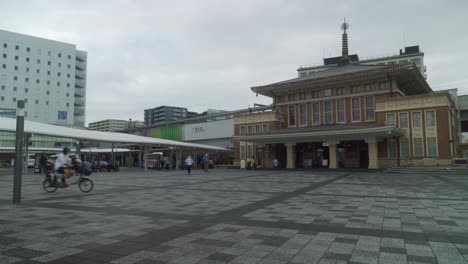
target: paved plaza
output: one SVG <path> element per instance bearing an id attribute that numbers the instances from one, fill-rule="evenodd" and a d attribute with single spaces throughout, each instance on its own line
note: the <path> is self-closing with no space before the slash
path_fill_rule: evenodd
<path id="1" fill-rule="evenodd" d="M 196 169 L 191 176 L 185 171 L 148 171 L 123 169 L 117 173 L 96 173 L 91 176 L 95 183 L 95 188 L 90 194 L 81 193 L 76 186 L 46 194 L 41 187 L 43 175 L 24 174 L 21 205 L 12 205 L 12 177 L 10 171 L 0 171 L 0 263 L 84 263 L 144 264 L 148 263 L 211 264 L 234 263 L 242 264 L 323 263 L 442 263 L 447 264 L 468 263 L 468 176 L 431 174 L 418 175 L 390 174 L 382 172 L 337 171 L 249 171 L 214 169 L 207 173 Z"/>

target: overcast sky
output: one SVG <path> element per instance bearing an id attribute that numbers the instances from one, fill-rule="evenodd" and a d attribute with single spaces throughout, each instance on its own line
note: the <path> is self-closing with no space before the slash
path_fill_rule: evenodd
<path id="1" fill-rule="evenodd" d="M 116 0 L 108 1 L 83 0 L 13 1 L 1 0 L 0 5 L 0 29 L 76 44 L 78 49 L 88 51 L 87 94 L 86 123 L 104 119 L 124 119 L 143 120 L 144 109 L 165 105 L 186 107 L 191 111 L 201 112 L 210 109 L 234 110 L 251 106 L 255 103 L 271 104 L 271 99 L 253 94 L 249 87 L 295 78 L 300 65 L 322 65 L 322 58 L 341 55 L 341 25 L 344 15 L 351 26 L 348 32 L 350 54 L 357 53 L 361 59 L 396 54 L 403 46 L 419 45 L 424 53 L 429 85 L 435 90 L 459 87 L 459 94 L 468 94 L 468 0 L 441 1 L 437 0 L 403 1 L 310 1 L 269 0 L 241 1 Z"/>

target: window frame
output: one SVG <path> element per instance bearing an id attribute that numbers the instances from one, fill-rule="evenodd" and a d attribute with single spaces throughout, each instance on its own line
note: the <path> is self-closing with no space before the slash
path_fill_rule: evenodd
<path id="1" fill-rule="evenodd" d="M 404 138 L 400 139 L 400 157 L 404 159 L 409 159 L 411 156 L 411 141 L 407 138 Z M 407 156 L 403 155 L 406 153 L 402 152 L 406 149 L 403 147 L 403 143 L 404 141 L 407 142 L 407 149 L 406 147 L 407 152 Z"/>
<path id="2" fill-rule="evenodd" d="M 424 143 L 423 138 L 413 138 L 413 157 L 418 158 L 423 158 L 424 156 L 424 151 L 425 153 L 424 147 Z M 420 140 L 421 144 L 421 156 L 416 155 L 416 140 Z"/>
<path id="3" fill-rule="evenodd" d="M 430 158 L 437 158 L 439 154 L 438 153 L 438 142 L 437 137 L 427 137 L 426 140 L 426 156 Z M 429 139 L 434 139 L 435 147 L 435 154 L 433 155 L 432 156 L 429 152 L 430 147 L 429 146 Z"/>
<path id="4" fill-rule="evenodd" d="M 297 117 L 297 113 L 296 105 L 294 104 L 290 104 L 292 105 L 288 105 L 288 127 L 296 127 L 297 121 L 296 123 Z M 294 124 L 291 124 L 292 119 L 290 118 L 293 117 L 294 119 Z M 291 112 L 293 112 L 293 116 L 292 117 Z M 293 107 L 293 111 L 292 109 Z"/>
<path id="5" fill-rule="evenodd" d="M 240 160 L 245 160 L 247 156 L 246 155 L 246 143 L 244 142 L 240 142 L 239 145 L 239 156 Z"/>
<path id="6" fill-rule="evenodd" d="M 351 122 L 354 123 L 358 123 L 362 122 L 362 118 L 361 111 L 362 111 L 361 106 L 361 97 L 354 97 L 352 98 L 351 99 Z M 359 112 L 359 119 L 355 119 L 354 112 L 355 111 L 353 102 L 356 98 L 357 99 L 359 104 L 358 103 L 358 108 L 357 107 L 356 111 L 358 110 Z"/>
<path id="7" fill-rule="evenodd" d="M 324 124 L 333 124 L 333 107 L 332 100 L 327 100 L 323 102 L 324 114 Z M 327 103 L 329 103 L 329 112 L 327 112 Z M 331 120 L 326 120 L 329 118 Z"/>
<path id="8" fill-rule="evenodd" d="M 371 122 L 376 121 L 375 110 L 375 96 L 373 95 L 369 95 L 364 97 L 365 109 L 365 121 L 367 122 Z M 368 111 L 371 109 L 373 113 L 373 119 L 370 119 L 368 116 Z M 372 99 L 372 108 L 370 108 L 368 107 L 368 103 L 367 99 L 370 98 Z"/>
<path id="9" fill-rule="evenodd" d="M 335 99 L 336 109 L 336 123 L 338 123 L 342 124 L 346 123 L 346 102 L 345 98 Z M 339 107 L 338 101 L 342 101 L 343 103 L 343 109 L 341 112 L 338 107 Z M 341 122 L 339 119 L 339 113 L 342 112 L 343 114 L 343 119 Z"/>
<path id="10" fill-rule="evenodd" d="M 423 118 L 422 111 L 415 111 L 411 112 L 411 128 L 414 129 L 422 129 L 423 127 L 423 123 L 422 125 L 423 120 L 422 120 Z M 414 118 L 415 114 L 419 114 L 420 118 L 419 116 L 420 123 L 418 127 L 415 126 L 415 121 L 416 119 Z"/>
<path id="11" fill-rule="evenodd" d="M 320 125 L 321 123 L 321 114 L 320 116 L 321 108 L 321 103 L 319 102 L 312 102 L 311 104 L 312 120 L 311 124 L 314 125 Z M 318 107 L 318 111 L 314 111 L 314 105 L 317 105 Z M 317 122 L 315 122 L 315 118 L 316 116 L 318 117 L 317 120 Z"/>
<path id="12" fill-rule="evenodd" d="M 392 125 L 396 126 L 397 124 L 396 114 L 394 113 L 386 113 L 386 125 Z M 389 124 L 389 116 L 393 116 L 394 123 L 393 124 Z"/>
<path id="13" fill-rule="evenodd" d="M 302 126 L 307 126 L 307 104 L 305 103 L 301 103 L 303 104 L 299 104 L 299 126 L 304 127 Z"/>
<path id="14" fill-rule="evenodd" d="M 430 128 L 432 129 L 436 127 L 437 126 L 436 117 L 436 111 L 434 110 L 427 110 L 424 112 L 425 122 L 425 126 L 426 128 Z M 433 125 L 431 126 L 427 125 L 429 124 L 427 116 L 428 113 L 433 113 Z"/>
<path id="15" fill-rule="evenodd" d="M 409 113 L 407 112 L 401 112 L 399 113 L 398 114 L 398 127 L 404 129 L 409 129 Z M 402 125 L 402 117 L 401 119 L 402 114 L 406 114 L 406 126 L 404 127 L 400 126 Z"/>
<path id="16" fill-rule="evenodd" d="M 387 142 L 387 158 L 392 159 L 397 159 L 398 157 L 398 145 L 396 140 L 392 139 L 388 139 Z"/>

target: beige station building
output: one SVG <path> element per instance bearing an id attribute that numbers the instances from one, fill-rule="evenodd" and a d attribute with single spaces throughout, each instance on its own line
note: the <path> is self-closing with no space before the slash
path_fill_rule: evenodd
<path id="1" fill-rule="evenodd" d="M 316 71 L 300 69 L 298 78 L 251 88 L 254 93 L 270 97 L 273 101 L 271 110 L 239 114 L 234 117 L 235 164 L 241 164 L 243 160 L 255 157 L 257 164 L 266 168 L 273 167 L 272 160 L 276 158 L 281 168 L 366 168 L 373 169 L 409 165 L 449 165 L 455 155 L 458 141 L 458 115 L 456 97 L 451 91 L 433 91 L 426 81 L 425 66 L 409 59 L 403 62 L 372 65 L 351 60 L 348 54 L 347 34 L 345 29 L 342 37 L 343 45 L 342 55 L 336 63 Z M 421 56 L 419 50 L 417 56 Z"/>

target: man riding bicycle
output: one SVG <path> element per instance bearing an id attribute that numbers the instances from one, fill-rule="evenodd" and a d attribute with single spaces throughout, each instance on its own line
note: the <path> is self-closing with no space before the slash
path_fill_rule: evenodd
<path id="1" fill-rule="evenodd" d="M 57 173 L 63 174 L 65 179 L 69 179 L 72 175 L 73 177 L 73 172 L 70 168 L 73 166 L 71 158 L 68 155 L 70 151 L 69 147 L 65 147 L 62 152 L 63 153 L 59 154 L 55 162 L 54 169 Z M 71 184 L 67 181 L 64 183 L 68 186 Z"/>

